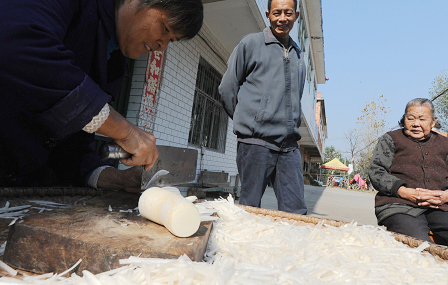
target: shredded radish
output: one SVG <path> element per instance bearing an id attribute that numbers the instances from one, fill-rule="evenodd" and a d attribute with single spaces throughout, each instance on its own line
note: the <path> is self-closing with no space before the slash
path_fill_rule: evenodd
<path id="1" fill-rule="evenodd" d="M 0 218 L 8 218 L 12 219 L 11 223 L 8 225 L 10 226 L 14 224 L 17 220 L 22 218 L 25 217 L 27 212 L 29 212 L 29 209 L 26 209 L 31 207 L 31 205 L 25 205 L 13 207 L 10 207 L 10 203 L 11 202 L 7 201 L 4 207 L 0 208 Z"/>
<path id="2" fill-rule="evenodd" d="M 0 259 L 0 268 L 1 268 L 7 271 L 10 275 L 15 276 L 17 275 L 17 271 L 12 268 L 2 261 Z M 0 281 L 1 283 L 1 279 Z"/>
<path id="3" fill-rule="evenodd" d="M 195 196 L 189 196 L 184 198 L 193 203 L 194 202 L 198 200 L 199 199 Z"/>
<path id="4" fill-rule="evenodd" d="M 204 218 L 216 212 L 220 219 L 215 220 L 203 262 L 193 262 L 185 255 L 173 260 L 150 258 L 131 257 L 119 261 L 122 267 L 95 275 L 84 270 L 82 277 L 74 274 L 67 278 L 51 274 L 41 278 L 26 278 L 18 284 L 193 284 L 318 284 L 326 283 L 335 284 L 406 284 L 410 283 L 431 284 L 445 283 L 448 278 L 448 262 L 439 260 L 430 254 L 422 251 L 430 245 L 426 242 L 416 248 L 411 248 L 395 240 L 392 235 L 381 227 L 367 226 L 360 226 L 353 222 L 340 227 L 336 227 L 320 224 L 313 226 L 294 225 L 284 222 L 274 222 L 266 218 L 251 214 L 234 205 L 233 198 L 205 202 L 196 205 Z M 0 278 L 0 283 L 12 280 Z"/>
<path id="5" fill-rule="evenodd" d="M 59 208 L 70 208 L 71 206 L 71 205 L 59 203 L 54 202 L 50 201 L 40 200 L 29 200 L 29 202 L 37 204 L 43 206 Z"/>

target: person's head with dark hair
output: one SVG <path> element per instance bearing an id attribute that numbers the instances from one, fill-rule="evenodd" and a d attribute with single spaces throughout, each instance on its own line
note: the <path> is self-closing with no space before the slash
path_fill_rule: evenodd
<path id="1" fill-rule="evenodd" d="M 289 34 L 293 27 L 295 22 L 299 15 L 299 11 L 297 11 L 297 0 L 268 0 L 268 11 L 266 11 L 266 16 L 270 24 L 270 28 L 274 36 L 281 42 L 285 45 L 289 45 Z"/>
<path id="2" fill-rule="evenodd" d="M 272 4 L 273 0 L 268 0 L 268 11 L 271 11 Z M 298 7 L 297 0 L 293 0 L 294 4 L 294 11 L 297 11 L 297 5 Z"/>
<path id="3" fill-rule="evenodd" d="M 170 41 L 174 41 L 182 39 L 192 39 L 200 30 L 203 23 L 203 5 L 201 0 L 115 0 L 116 10 L 116 35 L 120 48 L 124 55 L 130 58 L 135 58 L 150 51 L 161 50 L 165 49 Z"/>
<path id="4" fill-rule="evenodd" d="M 423 140 L 429 137 L 432 128 L 436 125 L 437 121 L 437 117 L 435 115 L 435 108 L 433 104 L 429 99 L 421 98 L 415 98 L 407 103 L 404 114 L 398 124 L 404 129 L 404 133 L 408 136 L 416 140 Z"/>

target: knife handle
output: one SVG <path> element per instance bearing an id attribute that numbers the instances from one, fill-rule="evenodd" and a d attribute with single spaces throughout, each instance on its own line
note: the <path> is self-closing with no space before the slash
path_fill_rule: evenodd
<path id="1" fill-rule="evenodd" d="M 98 153 L 100 157 L 102 160 L 113 159 L 124 159 L 129 158 L 133 155 L 126 151 L 118 145 L 114 143 L 103 143 L 99 148 Z"/>

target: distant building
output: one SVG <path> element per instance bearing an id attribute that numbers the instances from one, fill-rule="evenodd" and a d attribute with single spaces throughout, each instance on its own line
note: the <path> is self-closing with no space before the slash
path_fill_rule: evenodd
<path id="1" fill-rule="evenodd" d="M 226 172 L 233 178 L 237 175 L 236 158 L 236 137 L 233 133 L 233 124 L 221 106 L 217 88 L 226 69 L 226 63 L 233 49 L 245 34 L 262 31 L 268 24 L 265 15 L 267 8 L 267 0 L 203 0 L 205 12 L 205 19 L 203 27 L 198 36 L 190 40 L 171 43 L 165 52 L 153 54 L 148 61 L 148 56 L 143 56 L 133 61 L 129 61 L 130 72 L 122 92 L 122 100 L 116 104 L 116 108 L 121 112 L 133 123 L 154 133 L 158 144 L 198 149 L 197 175 L 203 170 Z M 326 135 L 326 125 L 323 98 L 319 99 L 317 95 L 318 84 L 325 83 L 325 75 L 321 6 L 320 0 L 299 0 L 300 16 L 291 35 L 304 52 L 307 69 L 307 77 L 302 102 L 302 124 L 299 129 L 303 138 L 298 142 L 302 153 L 305 172 L 308 164 L 314 161 L 322 161 Z M 320 119 L 316 120 L 317 109 Z"/>
<path id="2" fill-rule="evenodd" d="M 316 123 L 319 128 L 318 133 L 318 150 L 319 148 L 321 154 L 325 152 L 325 141 L 328 136 L 327 131 L 327 126 L 325 109 L 324 98 L 321 97 L 321 93 L 319 92 L 317 93 L 316 114 Z M 322 160 L 315 157 L 312 161 L 318 162 L 322 162 Z M 322 155 L 319 156 L 322 157 Z"/>

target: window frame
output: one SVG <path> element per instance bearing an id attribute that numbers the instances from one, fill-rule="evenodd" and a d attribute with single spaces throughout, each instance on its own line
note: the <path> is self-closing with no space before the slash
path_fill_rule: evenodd
<path id="1" fill-rule="evenodd" d="M 193 105 L 190 118 L 190 127 L 188 139 L 188 144 L 195 147 L 204 147 L 209 150 L 221 153 L 225 153 L 228 124 L 228 117 L 221 103 L 220 95 L 218 89 L 222 76 L 213 66 L 200 56 L 198 68 Z"/>

